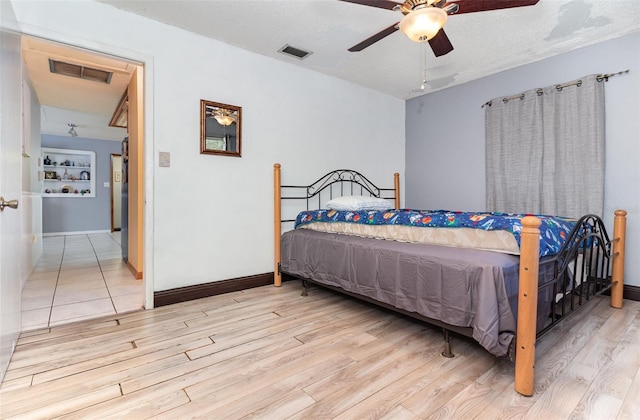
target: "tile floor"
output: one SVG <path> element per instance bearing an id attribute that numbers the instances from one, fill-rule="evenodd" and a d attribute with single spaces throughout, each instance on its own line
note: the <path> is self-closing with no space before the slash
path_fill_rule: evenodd
<path id="1" fill-rule="evenodd" d="M 43 237 L 43 255 L 22 292 L 22 331 L 26 331 L 119 313 L 143 309 L 144 299 L 143 281 L 135 279 L 121 258 L 120 232 L 106 233 Z"/>

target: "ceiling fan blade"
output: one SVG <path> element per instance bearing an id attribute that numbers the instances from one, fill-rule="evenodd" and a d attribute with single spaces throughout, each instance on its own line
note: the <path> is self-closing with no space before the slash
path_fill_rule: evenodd
<path id="1" fill-rule="evenodd" d="M 402 5 L 399 3 L 387 0 L 338 0 L 340 1 L 352 3 L 367 6 L 391 10 L 395 7 Z"/>
<path id="2" fill-rule="evenodd" d="M 536 5 L 540 0 L 459 0 L 455 1 L 447 2 L 444 7 L 454 4 L 458 4 L 459 8 L 455 14 L 478 12 L 502 9 L 520 7 Z"/>
<path id="3" fill-rule="evenodd" d="M 444 55 L 450 52 L 454 49 L 448 37 L 442 28 L 433 38 L 428 41 L 436 57 Z"/>
<path id="4" fill-rule="evenodd" d="M 356 52 L 360 51 L 377 42 L 398 30 L 397 22 L 392 25 L 370 37 L 348 49 L 348 51 L 352 52 Z"/>

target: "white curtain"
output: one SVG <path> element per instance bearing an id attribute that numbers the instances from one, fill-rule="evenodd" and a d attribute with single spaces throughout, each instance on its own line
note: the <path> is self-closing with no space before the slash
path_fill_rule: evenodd
<path id="1" fill-rule="evenodd" d="M 543 214 L 577 217 L 587 214 L 602 215 L 604 204 L 605 125 L 604 82 L 600 76 L 592 75 L 572 82 L 529 91 L 507 98 L 495 98 L 485 105 L 487 206 L 490 211 Z"/>

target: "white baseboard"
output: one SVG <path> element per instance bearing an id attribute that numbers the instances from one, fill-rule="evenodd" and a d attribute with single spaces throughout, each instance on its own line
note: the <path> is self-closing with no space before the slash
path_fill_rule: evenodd
<path id="1" fill-rule="evenodd" d="M 92 234 L 107 233 L 111 233 L 111 231 L 109 230 L 95 230 L 93 231 L 85 231 L 65 232 L 61 232 L 43 233 L 43 236 L 59 236 L 78 235 Z"/>

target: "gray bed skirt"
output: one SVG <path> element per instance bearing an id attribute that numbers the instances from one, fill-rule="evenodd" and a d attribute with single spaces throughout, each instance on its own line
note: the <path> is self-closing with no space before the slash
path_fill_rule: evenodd
<path id="1" fill-rule="evenodd" d="M 281 244 L 281 272 L 331 286 L 387 304 L 400 309 L 455 326 L 472 328 L 474 339 L 491 353 L 497 356 L 505 356 L 515 335 L 516 325 L 519 256 L 488 251 L 364 238 L 360 237 L 298 229 L 283 234 Z M 543 323 L 549 312 L 539 314 L 538 324 Z M 549 306 L 545 299 L 539 299 L 542 307 Z"/>

